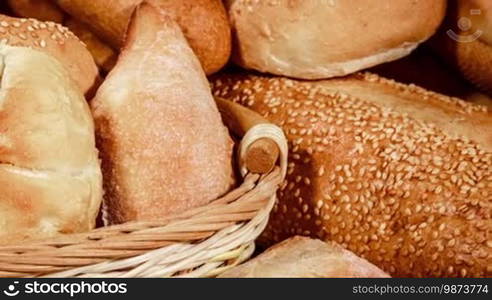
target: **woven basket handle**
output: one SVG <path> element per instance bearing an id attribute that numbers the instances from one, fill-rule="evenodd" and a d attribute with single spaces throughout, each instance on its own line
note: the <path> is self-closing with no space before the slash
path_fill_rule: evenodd
<path id="1" fill-rule="evenodd" d="M 288 148 L 286 138 L 281 128 L 271 123 L 255 112 L 231 101 L 216 97 L 216 102 L 226 125 L 235 134 L 243 137 L 239 149 L 239 163 L 241 172 L 243 176 L 249 172 L 252 173 L 265 174 L 271 172 L 279 160 L 283 178 L 286 174 Z"/>

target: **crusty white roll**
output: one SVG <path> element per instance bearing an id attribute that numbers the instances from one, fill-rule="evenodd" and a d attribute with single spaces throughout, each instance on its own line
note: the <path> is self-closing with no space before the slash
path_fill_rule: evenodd
<path id="1" fill-rule="evenodd" d="M 33 48 L 49 54 L 56 58 L 68 69 L 70 77 L 74 80 L 84 94 L 88 96 L 92 96 L 92 92 L 99 82 L 99 71 L 90 53 L 82 42 L 71 32 L 66 28 L 59 24 L 52 22 L 42 22 L 35 19 L 15 18 L 3 15 L 0 15 L 0 41 L 12 46 L 20 46 Z"/>
<path id="2" fill-rule="evenodd" d="M 98 143 L 102 155 L 105 180 L 105 197 L 107 220 L 111 223 L 119 223 L 134 220 L 151 220 L 181 212 L 193 207 L 205 204 L 227 192 L 233 182 L 232 157 L 232 142 L 222 121 L 201 66 L 176 23 L 146 2 L 137 8 L 129 28 L 127 41 L 115 66 L 97 92 L 92 104 L 97 129 Z"/>
<path id="3" fill-rule="evenodd" d="M 333 242 L 324 242 L 317 240 L 304 237 L 296 236 L 280 243 L 270 248 L 255 258 L 249 261 L 244 264 L 231 269 L 220 275 L 221 278 L 361 278 L 386 278 L 390 276 L 364 259 L 360 258 Z"/>
<path id="4" fill-rule="evenodd" d="M 432 41 L 431 45 L 448 63 L 456 68 L 468 80 L 484 91 L 492 95 L 492 1 L 488 0 L 450 0 L 446 20 L 439 33 Z"/>
<path id="5" fill-rule="evenodd" d="M 231 34 L 226 12 L 221 0 L 145 0 L 149 3 L 161 9 L 175 20 L 181 28 L 188 42 L 200 61 L 206 74 L 212 74 L 220 69 L 228 62 L 231 51 Z M 144 0 L 55 0 L 61 7 L 76 19 L 84 23 L 105 42 L 115 49 L 120 49 L 125 40 L 125 35 L 133 10 Z"/>
<path id="6" fill-rule="evenodd" d="M 213 81 L 214 94 L 240 103 L 264 115 L 271 121 L 283 127 L 289 141 L 290 152 L 287 178 L 278 193 L 279 201 L 272 214 L 263 242 L 276 242 L 296 234 L 308 235 L 337 242 L 347 249 L 363 257 L 394 276 L 474 276 L 492 276 L 492 112 L 486 108 L 424 90 L 415 86 L 404 85 L 369 74 L 360 74 L 344 78 L 320 81 L 304 81 L 236 74 L 224 74 Z"/>
<path id="7" fill-rule="evenodd" d="M 82 94 L 75 83 L 71 80 L 68 72 L 58 60 L 44 53 L 22 47 L 13 47 L 1 44 L 0 49 L 2 80 L 0 93 L 0 244 L 32 238 L 45 238 L 64 233 L 75 233 L 91 230 L 94 226 L 102 198 L 102 177 L 95 142 L 93 122 L 89 108 Z"/>
<path id="8" fill-rule="evenodd" d="M 385 62 L 397 59 L 408 54 L 435 32 L 444 16 L 446 0 L 402 0 L 382 1 L 360 0 L 279 0 L 271 1 L 249 0 L 227 0 L 227 4 L 234 36 L 235 43 L 233 58 L 235 62 L 246 68 L 274 74 L 306 79 L 318 79 L 344 75 Z"/>

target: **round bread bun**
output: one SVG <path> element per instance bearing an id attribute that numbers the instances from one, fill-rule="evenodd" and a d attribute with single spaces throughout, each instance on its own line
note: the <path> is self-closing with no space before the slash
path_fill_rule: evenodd
<path id="1" fill-rule="evenodd" d="M 206 74 L 214 73 L 223 67 L 229 59 L 231 51 L 231 33 L 226 12 L 221 0 L 146 0 L 150 4 L 163 10 L 178 23 L 195 54 L 199 59 Z M 99 37 L 115 49 L 120 49 L 124 43 L 126 31 L 133 11 L 143 0 L 56 0 L 59 6 L 75 18 L 83 22 Z"/>
<path id="2" fill-rule="evenodd" d="M 102 176 L 96 147 L 93 120 L 87 103 L 76 84 L 71 80 L 68 71 L 58 60 L 47 54 L 24 47 L 13 47 L 0 43 L 0 64 L 2 83 L 0 89 L 0 208 L 0 244 L 33 238 L 46 238 L 65 233 L 74 233 L 88 231 L 94 228 L 102 197 Z"/>
<path id="3" fill-rule="evenodd" d="M 444 17 L 446 4 L 446 0 L 408 0 L 374 1 L 346 0 L 342 1 L 328 0 L 285 0 L 269 1 L 247 0 L 226 0 L 230 17 L 234 40 L 233 59 L 236 63 L 246 68 L 279 75 L 305 79 L 317 79 L 341 76 L 382 63 L 398 59 L 408 54 L 435 32 Z"/>
<path id="4" fill-rule="evenodd" d="M 35 19 L 15 18 L 3 15 L 0 15 L 0 42 L 13 46 L 30 47 L 42 51 L 51 55 L 58 59 L 68 70 L 71 77 L 83 93 L 87 96 L 91 96 L 99 80 L 99 72 L 94 60 L 84 44 L 71 32 L 61 25 L 53 22 L 42 22 Z"/>
<path id="5" fill-rule="evenodd" d="M 456 1 L 450 1 L 446 20 L 439 33 L 431 42 L 432 47 L 451 65 L 455 67 L 468 80 L 492 96 L 492 1 L 488 0 L 458 0 Z"/>
<path id="6" fill-rule="evenodd" d="M 280 243 L 270 248 L 256 257 L 243 264 L 228 270 L 219 276 L 221 278 L 387 278 L 389 276 L 378 268 L 365 260 L 360 258 L 333 242 L 325 242 L 300 236 L 296 236 Z"/>
<path id="7" fill-rule="evenodd" d="M 239 74 L 224 74 L 213 80 L 213 94 L 248 106 L 283 128 L 289 141 L 289 162 L 287 178 L 278 191 L 278 204 L 273 210 L 261 243 L 271 244 L 295 235 L 306 235 L 336 242 L 396 277 L 483 277 L 492 275 L 492 130 L 492 112 L 483 107 L 434 93 L 415 86 L 401 84 L 370 74 L 359 74 L 337 79 L 318 81 L 304 81 Z"/>

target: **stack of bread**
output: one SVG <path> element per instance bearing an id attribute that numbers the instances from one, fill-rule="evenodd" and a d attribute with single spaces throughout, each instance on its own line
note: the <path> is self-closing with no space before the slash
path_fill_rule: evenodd
<path id="1" fill-rule="evenodd" d="M 416 0 L 371 1 L 367 0 L 268 0 L 11 0 L 0 20 L 0 47 L 2 78 L 0 105 L 0 238 L 8 242 L 93 230 L 99 212 L 107 225 L 144 220 L 159 220 L 205 204 L 227 193 L 236 182 L 233 166 L 233 142 L 219 114 L 214 97 L 242 104 L 283 129 L 290 143 L 287 177 L 277 193 L 278 199 L 259 243 L 264 247 L 283 242 L 254 260 L 227 273 L 223 277 L 388 277 L 492 277 L 492 150 L 491 49 L 490 0 Z M 299 234 L 319 240 L 296 238 L 281 242 Z"/>
<path id="2" fill-rule="evenodd" d="M 124 28 L 121 53 L 104 81 L 100 80 L 99 71 L 91 54 L 83 43 L 67 28 L 55 22 L 67 18 L 56 5 L 48 1 L 10 1 L 11 9 L 18 15 L 38 18 L 18 18 L 0 15 L 0 28 L 2 64 L 2 87 L 0 113 L 0 166 L 2 171 L 1 216 L 2 243 L 93 230 L 100 209 L 104 190 L 104 202 L 101 213 L 107 224 L 121 223 L 127 221 L 159 219 L 206 203 L 226 193 L 234 183 L 232 163 L 232 142 L 220 116 L 201 65 L 172 17 L 150 4 L 136 4 L 128 17 L 128 29 Z M 91 99 L 96 88 L 97 92 L 91 101 L 91 110 L 83 95 Z"/>

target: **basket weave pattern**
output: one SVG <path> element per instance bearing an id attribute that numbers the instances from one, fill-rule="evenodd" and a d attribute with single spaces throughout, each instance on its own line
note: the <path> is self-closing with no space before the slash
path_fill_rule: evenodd
<path id="1" fill-rule="evenodd" d="M 254 251 L 254 242 L 264 229 L 268 221 L 269 214 L 275 202 L 277 189 L 285 177 L 287 145 L 283 134 L 275 138 L 282 154 L 280 166 L 268 174 L 263 175 L 242 173 L 244 177 L 242 184 L 221 198 L 214 201 L 205 206 L 196 208 L 174 217 L 153 222 L 133 222 L 101 228 L 85 233 L 66 235 L 52 239 L 12 245 L 0 246 L 0 277 L 191 277 L 213 277 L 249 258 Z M 266 134 L 256 133 L 246 134 L 247 140 L 261 139 L 265 136 L 271 137 L 271 130 L 265 130 Z"/>

